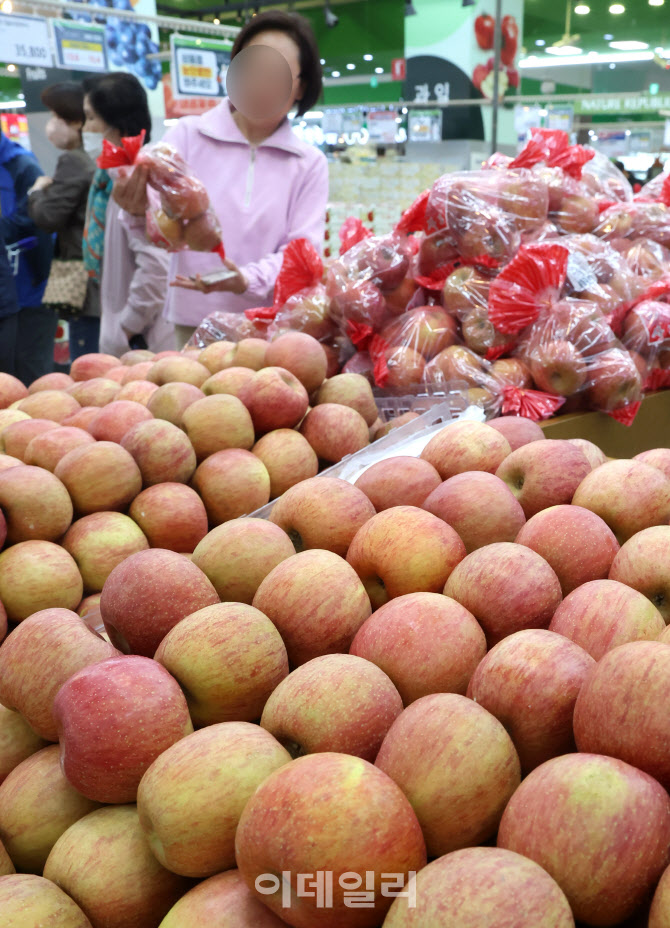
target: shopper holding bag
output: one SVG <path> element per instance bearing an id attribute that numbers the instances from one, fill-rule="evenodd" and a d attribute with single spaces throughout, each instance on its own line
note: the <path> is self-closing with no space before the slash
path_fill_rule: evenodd
<path id="1" fill-rule="evenodd" d="M 220 224 L 231 276 L 209 289 L 196 278 L 216 269 L 216 259 L 210 254 L 184 250 L 172 255 L 169 278 L 181 287 L 202 292 L 184 293 L 183 289 L 171 288 L 167 298 L 165 317 L 176 325 L 178 343 L 183 347 L 202 320 L 214 310 L 241 311 L 269 303 L 282 261 L 283 250 L 292 239 L 307 237 L 318 250 L 322 250 L 328 194 L 328 170 L 325 156 L 316 148 L 297 139 L 286 116 L 295 106 L 300 116 L 310 109 L 321 95 L 322 75 L 318 49 L 310 25 L 301 17 L 273 10 L 256 16 L 239 32 L 232 51 L 228 85 L 236 72 L 240 83 L 231 93 L 239 108 L 228 99 L 202 116 L 183 118 L 165 137 L 177 150 L 207 189 Z M 143 218 L 147 208 L 147 168 L 138 165 L 129 176 L 116 180 L 113 197 L 126 211 Z M 211 296 L 205 295 L 212 290 L 220 291 Z"/>

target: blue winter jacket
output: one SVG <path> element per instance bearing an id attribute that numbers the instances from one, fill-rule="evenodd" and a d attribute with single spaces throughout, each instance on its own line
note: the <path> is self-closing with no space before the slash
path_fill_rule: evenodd
<path id="1" fill-rule="evenodd" d="M 41 304 L 46 286 L 53 254 L 53 235 L 38 230 L 28 213 L 28 192 L 38 177 L 43 173 L 34 155 L 0 132 L 0 204 L 2 212 L 0 219 L 0 237 L 8 245 L 32 237 L 37 238 L 37 245 L 21 255 L 18 272 L 15 282 L 19 307 L 35 307 Z M 4 301 L 0 297 L 0 313 L 7 315 L 1 308 Z"/>

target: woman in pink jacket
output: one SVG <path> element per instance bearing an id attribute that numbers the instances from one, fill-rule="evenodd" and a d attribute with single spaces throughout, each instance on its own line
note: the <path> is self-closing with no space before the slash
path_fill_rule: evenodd
<path id="1" fill-rule="evenodd" d="M 268 305 L 281 264 L 283 250 L 292 239 L 306 237 L 321 251 L 329 184 L 326 157 L 317 149 L 298 140 L 286 117 L 295 106 L 300 116 L 310 109 L 321 95 L 322 75 L 318 50 L 310 25 L 301 17 L 272 10 L 255 16 L 238 35 L 231 54 L 231 63 L 242 50 L 257 52 L 260 46 L 278 51 L 288 65 L 287 88 L 291 90 L 280 112 L 265 118 L 251 108 L 242 113 L 227 99 L 203 116 L 183 118 L 164 138 L 174 145 L 206 187 L 221 226 L 231 277 L 211 288 L 189 280 L 216 270 L 216 260 L 211 254 L 183 251 L 171 256 L 170 279 L 180 278 L 188 289 L 170 288 L 165 307 L 165 318 L 175 325 L 178 344 L 184 346 L 204 317 L 216 310 L 242 312 L 248 308 Z M 117 180 L 113 196 L 126 212 L 142 217 L 147 209 L 146 169 L 136 168 L 129 178 Z M 239 69 L 249 79 L 257 66 L 252 61 L 248 70 Z"/>

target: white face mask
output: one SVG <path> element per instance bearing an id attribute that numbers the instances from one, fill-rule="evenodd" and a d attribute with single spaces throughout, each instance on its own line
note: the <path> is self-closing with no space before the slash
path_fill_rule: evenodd
<path id="1" fill-rule="evenodd" d="M 98 132 L 88 132 L 84 131 L 82 134 L 82 144 L 85 151 L 93 161 L 102 154 L 103 140 L 103 134 Z"/>

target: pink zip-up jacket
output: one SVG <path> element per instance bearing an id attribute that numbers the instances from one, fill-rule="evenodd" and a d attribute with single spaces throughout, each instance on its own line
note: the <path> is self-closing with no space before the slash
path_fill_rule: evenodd
<path id="1" fill-rule="evenodd" d="M 291 240 L 305 236 L 322 252 L 328 189 L 328 171 L 326 158 L 320 150 L 298 140 L 286 118 L 273 135 L 257 146 L 251 146 L 234 121 L 229 104 L 227 100 L 201 116 L 183 118 L 165 136 L 165 141 L 174 145 L 207 189 L 221 226 L 226 255 L 240 267 L 248 282 L 248 289 L 242 296 L 217 292 L 208 295 L 174 288 L 169 288 L 164 316 L 173 323 L 195 327 L 214 310 L 241 312 L 248 308 L 271 305 L 273 288 L 282 262 L 282 251 Z M 171 255 L 170 279 L 179 274 L 189 276 L 211 272 L 221 266 L 217 255 L 184 251 Z"/>

